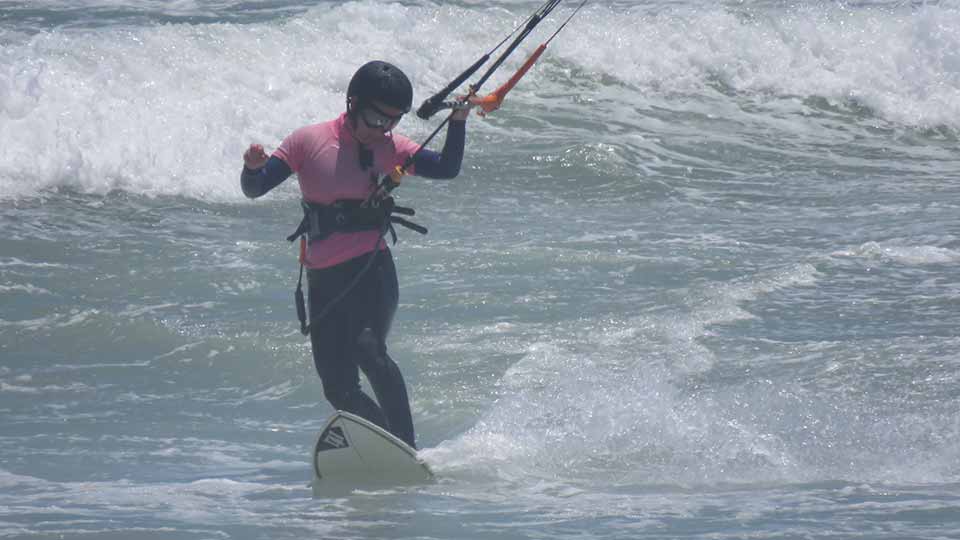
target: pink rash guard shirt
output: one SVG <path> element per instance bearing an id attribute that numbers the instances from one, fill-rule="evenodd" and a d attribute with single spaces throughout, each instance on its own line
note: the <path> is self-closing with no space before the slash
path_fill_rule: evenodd
<path id="1" fill-rule="evenodd" d="M 347 115 L 344 113 L 334 120 L 297 129 L 282 142 L 273 155 L 284 161 L 297 176 L 303 199 L 311 203 L 329 204 L 342 199 L 364 200 L 373 192 L 376 180 L 414 154 L 420 145 L 405 137 L 394 134 L 377 143 L 366 145 L 373 153 L 373 167 L 363 170 L 359 163 L 359 142 L 355 139 Z M 306 267 L 315 269 L 333 266 L 377 249 L 387 249 L 377 230 L 345 233 L 334 233 L 326 238 L 308 243 L 304 263 Z"/>

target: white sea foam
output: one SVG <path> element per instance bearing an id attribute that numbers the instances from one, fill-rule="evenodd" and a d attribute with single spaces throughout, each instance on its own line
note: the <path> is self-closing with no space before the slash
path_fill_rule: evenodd
<path id="1" fill-rule="evenodd" d="M 703 7 L 679 7 L 650 14 L 646 7 L 635 7 L 624 14 L 611 7 L 596 6 L 585 14 L 579 31 L 557 44 L 563 55 L 597 71 L 647 90 L 698 94 L 714 81 L 736 92 L 824 98 L 842 107 L 851 102 L 873 109 L 883 118 L 908 125 L 948 125 L 957 128 L 960 85 L 960 10 L 948 6 L 849 8 L 841 4 L 820 3 L 772 11 L 745 6 L 742 11 Z M 636 21 L 637 32 L 609 34 L 604 31 L 616 17 Z"/>
<path id="2" fill-rule="evenodd" d="M 72 383 L 68 385 L 47 385 L 31 386 L 27 384 L 31 381 L 15 381 L 21 384 L 11 384 L 0 380 L 0 392 L 6 392 L 22 394 L 38 394 L 71 393 L 75 392 L 88 393 L 92 392 L 96 389 L 81 383 Z"/>
<path id="3" fill-rule="evenodd" d="M 900 245 L 888 242 L 868 242 L 852 249 L 835 251 L 831 254 L 836 257 L 850 257 L 886 261 L 909 265 L 952 264 L 960 261 L 960 251 L 936 246 L 910 246 Z"/>
<path id="4" fill-rule="evenodd" d="M 30 319 L 0 319 L 0 328 L 16 328 L 31 331 L 39 331 L 52 328 L 63 328 L 81 325 L 100 316 L 101 311 L 96 309 L 71 309 L 64 313 L 56 313 L 41 317 Z"/>
<path id="5" fill-rule="evenodd" d="M 86 533 L 95 536 L 118 534 L 135 537 L 142 533 L 191 534 L 204 537 L 221 537 L 218 531 L 203 530 L 210 525 L 260 527 L 269 524 L 278 527 L 296 527 L 318 537 L 344 536 L 337 525 L 318 520 L 327 511 L 297 507 L 296 513 L 272 512 L 272 519 L 255 510 L 259 506 L 274 506 L 276 502 L 268 498 L 259 503 L 248 501 L 279 492 L 306 491 L 306 487 L 232 480 L 228 478 L 205 478 L 182 483 L 137 484 L 126 480 L 52 483 L 41 478 L 15 474 L 0 470 L 0 486 L 20 489 L 15 499 L 6 493 L 0 494 L 0 504 L 14 506 L 29 504 L 35 519 L 44 522 L 44 531 L 68 536 Z M 155 516 L 172 522 L 175 526 L 146 526 L 112 522 L 114 517 L 146 510 Z M 73 519 L 63 519 L 63 508 L 43 504 L 54 496 L 67 498 L 72 502 L 69 516 Z M 5 526 L 0 530 L 4 534 L 14 534 L 18 529 Z M 224 509 L 232 516 L 225 520 Z M 182 527 L 183 522 L 191 523 L 189 527 Z M 30 530 L 36 532 L 36 522 Z"/>
<path id="6" fill-rule="evenodd" d="M 49 290 L 29 284 L 18 284 L 16 285 L 0 285 L 0 294 L 5 293 L 25 293 L 31 295 L 41 294 L 46 295 L 52 294 Z"/>
<path id="7" fill-rule="evenodd" d="M 335 116 L 343 107 L 343 90 L 361 55 L 398 62 L 413 78 L 419 101 L 491 46 L 491 37 L 514 27 L 519 16 L 504 9 L 388 4 L 366 1 L 322 6 L 289 18 L 253 24 L 172 24 L 157 26 L 46 31 L 5 46 L 0 57 L 0 144 L 6 151 L 0 165 L 0 197 L 19 197 L 62 185 L 99 193 L 116 188 L 147 195 L 170 194 L 214 200 L 241 200 L 236 180 L 242 151 L 253 140 L 274 148 L 294 127 Z M 561 94 L 574 81 L 586 96 L 600 97 L 609 88 L 589 81 L 608 80 L 625 84 L 623 102 L 643 105 L 650 96 L 684 94 L 716 101 L 716 83 L 742 94 L 819 97 L 846 108 L 851 102 L 871 109 L 887 121 L 913 126 L 960 125 L 960 10 L 940 6 L 846 9 L 841 6 L 820 6 L 767 12 L 759 8 L 743 12 L 717 7 L 630 7 L 590 4 L 514 94 L 517 104 L 536 102 L 543 91 Z M 414 137 L 423 136 L 432 125 L 411 118 L 402 129 Z M 203 11 L 206 5 L 190 2 L 163 7 L 168 11 Z M 638 29 L 634 32 L 608 32 L 626 21 Z M 493 132 L 499 128 L 477 121 L 474 129 Z M 507 70 L 521 62 L 523 54 L 507 61 Z M 161 9 L 156 2 L 143 2 L 142 9 Z"/>
<path id="8" fill-rule="evenodd" d="M 683 311 L 651 314 L 620 321 L 596 321 L 582 328 L 563 328 L 554 332 L 568 338 L 530 344 L 523 359 L 509 367 L 498 384 L 497 399 L 476 425 L 461 436 L 423 453 L 437 469 L 453 474 L 480 473 L 510 481 L 524 476 L 553 473 L 602 475 L 623 469 L 644 471 L 635 475 L 621 475 L 608 481 L 684 483 L 754 481 L 766 478 L 798 478 L 802 466 L 792 454 L 790 444 L 767 431 L 768 427 L 742 419 L 738 407 L 739 396 L 689 395 L 677 382 L 705 372 L 718 363 L 713 353 L 700 342 L 709 325 L 753 317 L 739 305 L 778 290 L 816 285 L 819 274 L 811 264 L 800 264 L 729 283 L 704 286 L 688 292 Z M 567 343 L 590 344 L 574 350 Z"/>
<path id="9" fill-rule="evenodd" d="M 5 267 L 21 267 L 34 269 L 39 268 L 67 268 L 67 265 L 45 262 L 31 262 L 22 260 L 16 257 L 6 257 L 4 258 L 0 258 L 0 268 Z"/>

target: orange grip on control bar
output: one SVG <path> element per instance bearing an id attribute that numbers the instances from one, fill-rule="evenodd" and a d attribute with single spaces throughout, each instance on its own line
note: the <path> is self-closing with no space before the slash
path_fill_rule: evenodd
<path id="1" fill-rule="evenodd" d="M 388 174 L 395 188 L 401 184 L 402 177 L 406 174 L 405 170 L 402 166 L 398 165 Z"/>
<path id="2" fill-rule="evenodd" d="M 542 54 L 545 50 L 547 45 L 545 43 L 540 45 L 509 80 L 494 91 L 486 96 L 482 97 L 471 97 L 469 102 L 480 107 L 478 112 L 481 116 L 499 109 L 506 95 L 519 81 L 529 70 Z"/>

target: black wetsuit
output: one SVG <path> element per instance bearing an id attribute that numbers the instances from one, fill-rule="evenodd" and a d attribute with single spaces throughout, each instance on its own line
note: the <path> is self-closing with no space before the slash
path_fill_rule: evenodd
<path id="1" fill-rule="evenodd" d="M 415 437 L 407 390 L 400 370 L 387 352 L 386 341 L 398 303 L 398 280 L 390 250 L 381 250 L 371 262 L 369 253 L 328 268 L 308 269 L 310 328 L 310 335 L 315 366 L 321 378 L 325 396 L 334 408 L 357 414 L 386 429 L 415 449 Z M 416 154 L 414 164 L 415 175 L 431 178 L 454 178 L 459 172 L 465 144 L 465 121 L 450 121 L 442 154 L 424 149 Z M 241 185 L 245 195 L 255 199 L 277 186 L 292 174 L 290 167 L 281 159 L 272 156 L 263 168 L 253 171 L 245 168 L 241 176 Z M 361 390 L 359 375 L 361 369 L 364 373 L 376 397 L 376 402 Z M 369 267 L 346 295 L 331 305 L 331 301 L 340 295 L 369 263 Z"/>

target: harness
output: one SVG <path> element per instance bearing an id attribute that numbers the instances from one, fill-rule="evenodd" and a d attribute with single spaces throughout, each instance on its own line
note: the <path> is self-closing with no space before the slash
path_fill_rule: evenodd
<path id="1" fill-rule="evenodd" d="M 294 233 L 286 238 L 291 242 L 301 238 L 300 266 L 297 286 L 295 292 L 295 304 L 303 335 L 308 335 L 310 326 L 307 322 L 307 313 L 302 288 L 303 273 L 307 244 L 325 239 L 334 233 L 346 233 L 376 230 L 380 232 L 364 267 L 344 289 L 339 295 L 326 304 L 322 310 L 312 316 L 311 323 L 324 317 L 332 307 L 347 295 L 372 266 L 378 252 L 377 245 L 389 230 L 393 245 L 398 241 L 394 224 L 400 225 L 422 234 L 427 234 L 427 229 L 400 216 L 414 216 L 415 212 L 412 208 L 397 206 L 391 196 L 364 200 L 345 199 L 336 201 L 330 205 L 301 201 L 304 216 Z"/>
<path id="2" fill-rule="evenodd" d="M 397 239 L 393 224 L 397 224 L 411 229 L 423 234 L 427 234 L 427 229 L 394 214 L 412 216 L 416 214 L 412 208 L 397 206 L 391 196 L 380 200 L 375 200 L 369 203 L 363 200 L 345 199 L 326 205 L 302 200 L 301 205 L 305 215 L 294 233 L 286 238 L 292 242 L 305 235 L 308 243 L 321 240 L 336 232 L 357 232 L 373 230 L 381 230 L 381 235 L 390 230 L 393 243 L 396 243 Z"/>

